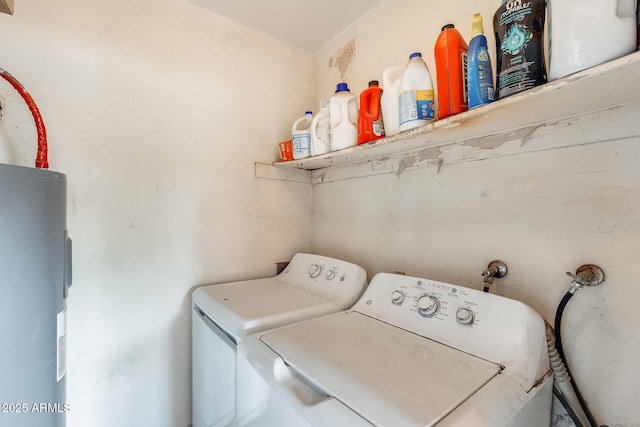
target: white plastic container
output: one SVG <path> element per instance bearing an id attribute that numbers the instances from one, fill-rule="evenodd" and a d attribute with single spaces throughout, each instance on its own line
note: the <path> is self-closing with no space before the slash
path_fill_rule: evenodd
<path id="1" fill-rule="evenodd" d="M 325 100 L 320 100 L 320 111 L 313 118 L 311 126 L 311 156 L 314 156 L 327 153 L 331 151 L 331 137 L 329 103 Z"/>
<path id="2" fill-rule="evenodd" d="M 358 112 L 357 97 L 350 92 L 346 83 L 338 83 L 335 94 L 331 97 L 329 111 L 330 109 L 331 139 L 331 151 L 337 151 L 357 145 L 357 128 Z"/>
<path id="3" fill-rule="evenodd" d="M 399 133 L 399 107 L 398 100 L 400 83 L 404 67 L 398 66 L 393 66 L 388 68 L 384 71 L 382 76 L 383 90 L 381 101 L 382 116 L 384 121 L 385 135 L 388 137 Z"/>
<path id="4" fill-rule="evenodd" d="M 549 38 L 549 80 L 554 80 L 601 63 L 623 56 L 636 50 L 637 42 L 636 33 L 637 29 L 635 0 L 547 0 L 550 21 Z"/>
<path id="5" fill-rule="evenodd" d="M 311 111 L 306 111 L 304 116 L 295 121 L 292 127 L 292 138 L 293 156 L 294 160 L 304 159 L 311 155 L 311 125 L 313 116 Z"/>
<path id="6" fill-rule="evenodd" d="M 404 131 L 425 125 L 433 120 L 435 116 L 434 94 L 433 83 L 428 67 L 421 57 L 421 52 L 411 53 L 409 61 L 404 69 L 399 88 L 399 95 L 398 99 L 399 107 L 399 127 L 400 131 Z"/>

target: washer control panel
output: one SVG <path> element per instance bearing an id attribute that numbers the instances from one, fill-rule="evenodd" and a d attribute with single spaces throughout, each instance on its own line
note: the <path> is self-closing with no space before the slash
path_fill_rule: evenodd
<path id="1" fill-rule="evenodd" d="M 452 316 L 453 310 L 456 322 L 461 325 L 472 326 L 476 321 L 476 312 L 478 308 L 478 302 L 473 300 L 471 290 L 456 286 L 422 279 L 400 283 L 390 293 L 390 303 L 396 306 L 404 306 L 407 310 L 414 311 L 423 318 L 437 318 L 443 320 Z"/>
<path id="2" fill-rule="evenodd" d="M 475 354 L 497 354 L 500 350 L 508 354 L 508 345 L 520 346 L 519 342 L 509 344 L 509 339 L 518 340 L 527 329 L 531 322 L 544 331 L 544 323 L 538 313 L 521 302 L 478 290 L 428 279 L 379 272 L 371 281 L 364 294 L 351 310 L 356 311 L 417 334 Z"/>

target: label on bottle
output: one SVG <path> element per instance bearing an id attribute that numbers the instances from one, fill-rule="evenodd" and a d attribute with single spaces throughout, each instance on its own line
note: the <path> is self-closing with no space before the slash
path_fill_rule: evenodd
<path id="1" fill-rule="evenodd" d="M 468 95 L 468 53 L 463 51 L 462 56 L 462 68 L 463 100 L 464 104 L 468 105 L 469 98 Z"/>
<path id="2" fill-rule="evenodd" d="M 401 93 L 399 97 L 399 120 L 400 124 L 415 120 L 433 120 L 435 116 L 434 107 L 434 90 L 409 90 Z"/>
<path id="3" fill-rule="evenodd" d="M 381 120 L 377 120 L 373 122 L 373 131 L 374 135 L 381 137 L 385 136 L 385 133 L 382 121 Z"/>
<path id="4" fill-rule="evenodd" d="M 66 340 L 67 320 L 66 309 L 61 312 L 57 314 L 57 327 L 56 342 L 57 352 L 56 350 L 57 358 L 57 380 L 58 382 L 63 378 L 66 373 L 66 359 L 67 347 Z"/>
<path id="5" fill-rule="evenodd" d="M 295 159 L 299 159 L 310 156 L 311 140 L 311 134 L 297 134 L 292 136 L 292 142 L 293 154 Z"/>

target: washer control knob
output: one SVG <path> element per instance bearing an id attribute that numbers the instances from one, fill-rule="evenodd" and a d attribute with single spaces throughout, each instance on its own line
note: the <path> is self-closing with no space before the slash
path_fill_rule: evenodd
<path id="1" fill-rule="evenodd" d="M 401 305 L 405 299 L 405 295 L 402 291 L 398 290 L 394 290 L 391 295 L 391 300 L 393 304 L 397 305 Z"/>
<path id="2" fill-rule="evenodd" d="M 333 280 L 336 276 L 336 271 L 333 269 L 332 269 L 328 271 L 327 272 L 325 276 L 327 280 Z"/>
<path id="3" fill-rule="evenodd" d="M 323 268 L 321 265 L 317 264 L 312 264 L 310 267 L 308 272 L 310 277 L 312 278 L 316 278 L 320 276 L 322 272 Z"/>
<path id="4" fill-rule="evenodd" d="M 471 309 L 464 307 L 459 307 L 456 313 L 456 319 L 458 323 L 465 325 L 469 325 L 473 324 L 475 318 L 475 314 Z"/>
<path id="5" fill-rule="evenodd" d="M 417 304 L 418 313 L 424 317 L 432 317 L 438 313 L 440 306 L 440 302 L 436 297 L 429 295 L 424 295 L 418 299 Z"/>

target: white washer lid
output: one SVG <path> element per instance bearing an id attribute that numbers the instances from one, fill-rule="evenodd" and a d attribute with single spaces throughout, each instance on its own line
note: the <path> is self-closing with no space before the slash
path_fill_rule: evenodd
<path id="1" fill-rule="evenodd" d="M 296 288 L 274 278 L 259 279 L 216 285 L 204 286 L 196 289 L 193 294 L 193 301 L 209 318 L 236 337 L 240 337 L 297 321 L 332 313 L 339 311 L 339 307 L 334 303 L 325 299 Z"/>
<path id="2" fill-rule="evenodd" d="M 501 371 L 500 366 L 356 312 L 348 312 L 322 318 L 267 332 L 260 339 L 310 382 L 341 401 L 347 406 L 374 425 L 399 427 L 410 426 L 430 426 L 437 423 L 487 383 Z"/>

